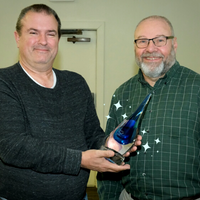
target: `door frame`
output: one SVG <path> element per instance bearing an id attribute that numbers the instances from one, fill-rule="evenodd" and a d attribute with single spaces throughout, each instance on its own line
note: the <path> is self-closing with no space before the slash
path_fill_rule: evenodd
<path id="1" fill-rule="evenodd" d="M 98 21 L 100 22 L 82 21 L 61 21 L 62 27 L 62 29 L 76 29 L 91 30 L 96 31 L 97 46 L 96 53 L 96 108 L 97 114 L 101 124 L 101 127 L 104 128 L 105 126 L 105 108 L 104 104 L 105 100 L 105 93 L 104 91 L 105 87 L 105 83 L 104 78 L 105 80 L 104 73 L 104 33 L 104 22 Z"/>

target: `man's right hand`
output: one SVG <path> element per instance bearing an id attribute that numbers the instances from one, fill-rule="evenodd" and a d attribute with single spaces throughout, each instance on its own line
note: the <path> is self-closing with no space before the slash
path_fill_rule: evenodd
<path id="1" fill-rule="evenodd" d="M 84 152 L 82 152 L 82 156 L 81 167 L 89 169 L 94 171 L 103 172 L 119 172 L 124 170 L 128 170 L 130 169 L 130 165 L 127 164 L 123 165 L 118 165 L 107 160 L 104 158 L 109 158 L 114 156 L 114 152 L 110 150 L 88 150 Z"/>

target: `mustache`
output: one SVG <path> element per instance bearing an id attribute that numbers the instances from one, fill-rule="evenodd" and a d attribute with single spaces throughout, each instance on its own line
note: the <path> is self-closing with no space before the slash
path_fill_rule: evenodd
<path id="1" fill-rule="evenodd" d="M 148 57 L 159 57 L 164 58 L 164 54 L 163 56 L 162 54 L 157 52 L 152 52 L 154 53 L 143 53 L 141 56 L 141 58 Z"/>

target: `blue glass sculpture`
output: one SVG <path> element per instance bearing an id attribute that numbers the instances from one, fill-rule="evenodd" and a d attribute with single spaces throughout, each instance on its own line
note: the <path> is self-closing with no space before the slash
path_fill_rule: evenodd
<path id="1" fill-rule="evenodd" d="M 115 144 L 113 145 L 117 147 L 117 149 L 109 148 L 109 144 L 108 146 L 103 146 L 102 149 L 110 149 L 114 151 L 115 152 L 115 156 L 111 158 L 107 159 L 110 161 L 120 165 L 124 160 L 124 154 L 131 149 L 135 142 L 135 140 L 139 131 L 139 125 L 141 121 L 141 118 L 143 114 L 146 107 L 147 106 L 151 96 L 151 93 L 147 95 L 143 101 L 138 107 L 135 112 L 121 123 L 116 129 L 113 135 L 114 140 Z"/>

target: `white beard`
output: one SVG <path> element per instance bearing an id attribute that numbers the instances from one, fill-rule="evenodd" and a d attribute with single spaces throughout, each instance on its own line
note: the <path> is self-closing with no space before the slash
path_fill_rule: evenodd
<path id="1" fill-rule="evenodd" d="M 155 78 L 159 77 L 163 75 L 164 67 L 164 65 L 163 60 L 162 62 L 159 66 L 155 66 L 155 65 L 154 63 L 150 64 L 148 64 L 148 65 L 142 62 L 140 67 L 144 74 L 148 77 Z"/>

